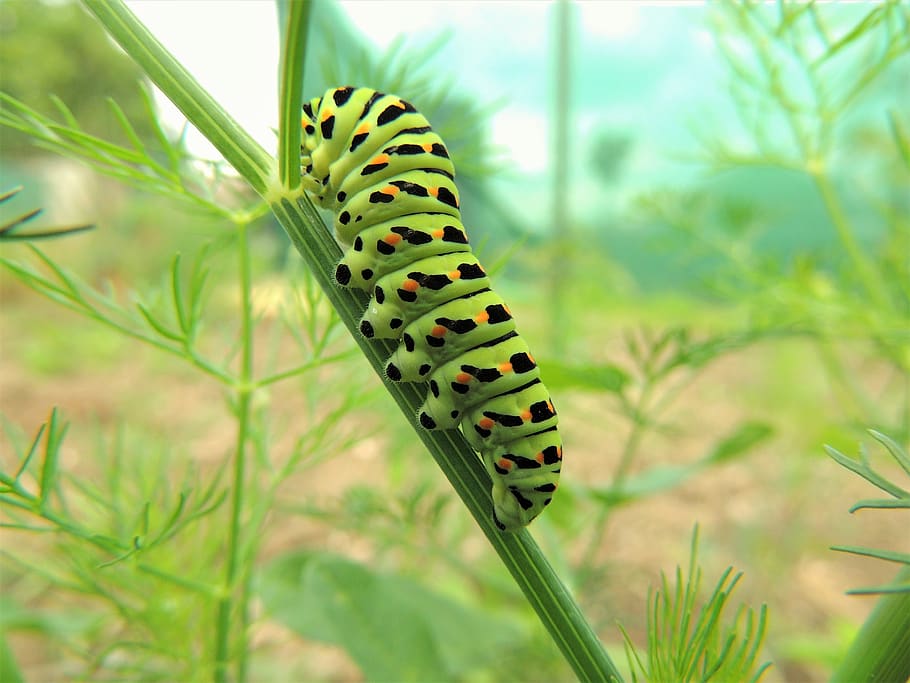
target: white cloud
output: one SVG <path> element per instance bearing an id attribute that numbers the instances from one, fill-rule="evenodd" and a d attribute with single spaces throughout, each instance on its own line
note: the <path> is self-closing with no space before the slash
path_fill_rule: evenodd
<path id="1" fill-rule="evenodd" d="M 586 2 L 577 4 L 580 13 L 579 24 L 584 27 L 584 31 L 591 37 L 616 39 L 637 33 L 640 31 L 642 2 Z"/>
<path id="2" fill-rule="evenodd" d="M 547 112 L 539 110 L 527 110 L 511 107 L 500 111 L 492 120 L 492 137 L 496 144 L 507 147 L 510 161 L 514 163 L 522 173 L 537 173 L 545 171 L 549 164 L 549 153 L 550 135 L 548 124 Z"/>
<path id="3" fill-rule="evenodd" d="M 274 150 L 274 136 L 271 131 L 277 121 L 277 67 L 279 55 L 277 21 L 274 3 L 261 1 L 214 2 L 210 0 L 182 0 L 178 2 L 163 2 L 159 0 L 133 0 L 127 5 L 164 45 L 226 110 L 268 150 Z M 208 158 L 218 158 L 218 153 L 195 131 L 187 139 L 192 152 Z M 177 129 L 183 126 L 184 118 L 163 97 L 159 97 L 163 117 L 166 124 Z"/>

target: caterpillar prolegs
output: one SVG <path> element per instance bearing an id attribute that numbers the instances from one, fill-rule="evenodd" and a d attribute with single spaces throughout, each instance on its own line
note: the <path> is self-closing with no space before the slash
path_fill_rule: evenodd
<path id="1" fill-rule="evenodd" d="M 422 114 L 401 98 L 365 88 L 340 87 L 303 105 L 301 159 L 304 187 L 321 206 L 333 211 L 336 236 L 348 248 L 335 273 L 338 284 L 371 292 L 372 297 L 359 326 L 365 337 L 402 340 L 386 364 L 386 374 L 394 381 L 428 381 L 430 390 L 417 419 L 426 429 L 452 429 L 460 425 L 468 442 L 479 452 L 493 482 L 494 521 L 501 530 L 513 531 L 528 524 L 549 504 L 558 483 L 562 454 L 556 414 L 538 368 L 502 299 L 493 291 L 486 273 L 473 254 L 461 221 L 454 168 L 445 145 Z"/>

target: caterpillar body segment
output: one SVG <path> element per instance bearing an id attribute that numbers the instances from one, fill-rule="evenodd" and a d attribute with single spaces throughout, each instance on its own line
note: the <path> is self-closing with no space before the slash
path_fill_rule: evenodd
<path id="1" fill-rule="evenodd" d="M 450 429 L 460 426 L 469 443 L 478 451 L 492 480 L 493 518 L 499 529 L 512 532 L 530 523 L 549 503 L 558 485 L 562 456 L 557 415 L 538 368 L 505 303 L 494 291 L 484 270 L 471 251 L 461 219 L 454 167 L 444 143 L 414 107 L 400 98 L 365 88 L 344 87 L 333 89 L 303 105 L 301 159 L 304 189 L 323 207 L 333 212 L 336 237 L 348 248 L 335 273 L 337 284 L 367 291 L 372 295 L 359 327 L 364 336 L 402 340 L 386 364 L 386 374 L 394 381 L 428 381 L 429 392 L 418 414 L 418 422 L 427 429 Z"/>
<path id="2" fill-rule="evenodd" d="M 462 425 L 462 429 L 467 440 L 474 448 L 482 453 L 490 451 L 492 447 L 504 446 L 515 440 L 530 436 L 557 426 L 557 415 L 546 388 L 538 378 L 527 385 L 508 393 L 495 397 L 480 405 L 466 410 Z"/>
<path id="3" fill-rule="evenodd" d="M 326 199 L 325 187 L 329 184 L 328 179 L 333 173 L 336 178 L 345 178 L 353 168 L 363 163 L 384 144 L 404 131 L 428 128 L 427 120 L 409 104 L 394 96 L 385 95 L 369 89 L 346 87 L 336 89 L 303 105 L 302 124 L 303 131 L 302 152 L 302 169 L 307 176 L 305 186 L 322 204 Z M 356 114 L 356 126 L 346 126 Z M 363 146 L 368 138 L 370 144 Z"/>
<path id="4" fill-rule="evenodd" d="M 421 169 L 407 171 L 345 197 L 343 204 L 338 204 L 339 210 L 335 215 L 334 228 L 337 236 L 347 245 L 364 229 L 375 224 L 405 215 L 433 212 L 447 214 L 460 221 L 460 213 L 458 207 L 458 192 L 453 179 Z"/>
<path id="5" fill-rule="evenodd" d="M 377 279 L 423 258 L 439 255 L 470 251 L 468 240 L 460 221 L 447 214 L 421 214 L 420 221 L 393 219 L 368 227 L 357 235 L 336 269 L 336 279 L 339 284 L 371 292 Z"/>
<path id="6" fill-rule="evenodd" d="M 387 338 L 399 338 L 404 327 L 425 313 L 435 308 L 442 302 L 475 293 L 490 288 L 490 280 L 472 252 L 465 252 L 422 259 L 378 279 L 373 289 L 373 295 L 361 322 L 361 331 L 366 337 Z"/>
<path id="7" fill-rule="evenodd" d="M 441 305 L 416 320 L 405 328 L 402 334 L 402 342 L 390 357 L 386 367 L 386 374 L 395 381 L 422 381 L 439 365 L 459 356 L 473 348 L 487 344 L 515 331 L 515 321 L 499 295 L 490 290 L 483 290 L 473 295 L 459 298 Z"/>
<path id="8" fill-rule="evenodd" d="M 508 338 L 494 340 L 497 358 L 506 358 L 502 363 L 490 364 L 489 345 L 483 345 L 465 353 L 436 370 L 429 378 L 430 392 L 420 410 L 418 419 L 422 424 L 430 421 L 435 424 L 435 428 L 452 429 L 459 426 L 465 410 L 485 403 L 491 399 L 518 388 L 538 378 L 540 373 L 524 339 L 513 332 Z"/>

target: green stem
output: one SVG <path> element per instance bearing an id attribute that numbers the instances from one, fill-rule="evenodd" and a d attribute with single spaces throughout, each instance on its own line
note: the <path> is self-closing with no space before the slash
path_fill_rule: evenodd
<path id="1" fill-rule="evenodd" d="M 412 384 L 396 384 L 387 379 L 383 370 L 386 359 L 394 348 L 392 344 L 363 338 L 358 331 L 358 322 L 367 302 L 366 295 L 334 286 L 330 274 L 342 252 L 317 221 L 319 217 L 308 203 L 296 203 L 287 199 L 271 207 L 305 261 L 316 265 L 312 272 L 375 370 L 417 433 L 498 554 L 579 679 L 583 681 L 621 681 L 621 677 L 579 608 L 526 529 L 514 534 L 504 534 L 495 527 L 491 519 L 490 480 L 479 459 L 458 431 L 431 432 L 418 427 L 414 418 L 425 397 L 420 386 Z"/>
<path id="2" fill-rule="evenodd" d="M 256 384 L 258 388 L 264 387 L 292 377 L 296 377 L 331 364 L 345 360 L 352 359 L 358 354 L 354 350 L 346 351 L 331 355 L 321 356 L 321 349 L 314 349 L 312 353 L 313 359 L 299 366 L 270 375 L 257 380 Z"/>
<path id="3" fill-rule="evenodd" d="M 630 413 L 632 420 L 632 426 L 623 446 L 619 463 L 613 475 L 612 486 L 614 490 L 619 491 L 623 485 L 629 469 L 638 451 L 638 447 L 644 435 L 645 423 L 642 417 L 654 386 L 648 376 Z M 586 546 L 580 566 L 587 567 L 593 566 L 597 554 L 603 546 L 603 541 L 607 528 L 607 520 L 612 511 L 612 505 L 602 505 L 598 507 L 596 516 L 589 527 L 594 530 Z"/>
<path id="4" fill-rule="evenodd" d="M 839 403 L 862 416 L 861 423 L 875 424 L 881 412 L 880 408 L 870 399 L 865 389 L 854 374 L 844 363 L 838 355 L 836 346 L 827 335 L 821 335 L 814 339 L 814 345 L 818 352 L 819 359 L 837 392 Z"/>
<path id="5" fill-rule="evenodd" d="M 282 186 L 286 188 L 298 187 L 300 183 L 300 172 L 299 155 L 301 131 L 300 121 L 303 78 L 291 78 L 285 72 L 280 80 L 280 101 L 282 106 L 279 113 L 281 121 L 279 129 L 279 170 Z M 291 3 L 281 5 L 279 12 L 286 11 L 285 26 L 281 33 L 282 41 L 282 64 L 284 69 L 291 70 L 298 69 L 305 61 L 310 12 L 312 4 L 311 0 L 298 0 Z"/>
<path id="6" fill-rule="evenodd" d="M 253 386 L 253 349 L 252 282 L 247 225 L 241 224 L 238 230 L 238 247 L 241 302 L 241 342 L 242 352 L 240 373 L 236 387 L 238 428 L 235 449 L 227 556 L 222 592 L 217 605 L 214 679 L 219 683 L 228 681 L 227 672 L 230 655 L 232 612 L 236 601 L 240 612 L 239 639 L 236 661 L 237 671 L 236 682 L 241 683 L 245 680 L 247 648 L 245 644 L 248 622 L 246 587 L 248 583 L 244 582 L 237 598 L 237 579 L 243 540 L 241 527 L 244 502 L 246 458 L 246 449 L 250 427 Z"/>
<path id="7" fill-rule="evenodd" d="M 823 169 L 810 173 L 821 196 L 824 205 L 840 242 L 852 264 L 857 277 L 869 296 L 872 304 L 882 310 L 890 308 L 887 292 L 875 267 L 861 248 L 854 235 L 849 221 L 831 181 Z"/>
<path id="8" fill-rule="evenodd" d="M 182 360 L 190 360 L 194 366 L 213 377 L 223 384 L 230 384 L 232 378 L 197 355 L 195 350 L 185 344 L 176 345 L 167 343 L 158 338 L 142 332 L 118 321 L 85 294 L 92 295 L 91 291 L 72 283 L 58 266 L 42 251 L 33 245 L 28 245 L 33 253 L 56 274 L 58 278 L 68 286 L 63 287 L 10 260 L 0 258 L 0 263 L 28 286 L 54 302 L 89 319 L 112 329 L 123 335 L 142 342 Z M 117 312 L 117 307 L 115 303 L 99 296 L 93 296 L 101 304 Z"/>
<path id="9" fill-rule="evenodd" d="M 33 528 L 34 531 L 49 531 L 68 534 L 98 548 L 106 554 L 111 555 L 119 555 L 129 552 L 131 548 L 114 538 L 89 532 L 73 524 L 66 518 L 48 509 L 42 505 L 38 498 L 9 478 L 5 478 L 4 484 L 11 487 L 10 493 L 0 494 L 0 507 L 8 506 L 14 507 L 43 519 L 53 525 L 52 529 L 46 529 Z M 11 524 L 2 524 L 0 528 L 19 528 Z"/>
<path id="10" fill-rule="evenodd" d="M 617 489 L 621 488 L 638 451 L 638 447 L 644 435 L 646 423 L 644 415 L 646 411 L 645 407 L 650 397 L 652 386 L 649 381 L 643 389 L 630 417 L 632 418 L 632 427 L 623 447 L 620 460 L 614 473 L 612 486 Z"/>
<path id="11" fill-rule="evenodd" d="M 881 597 L 852 644 L 840 665 L 830 679 L 831 683 L 852 683 L 858 681 L 910 681 L 910 592 L 885 594 Z M 910 567 L 905 567 L 899 572 L 896 583 L 907 582 L 910 578 Z"/>
<path id="12" fill-rule="evenodd" d="M 902 381 L 903 391 L 903 408 L 897 422 L 901 427 L 901 432 L 904 434 L 910 434 L 910 372 L 904 373 Z"/>
<path id="13" fill-rule="evenodd" d="M 232 510 L 231 533 L 236 547 L 232 559 L 235 577 L 239 553 L 238 549 L 245 546 L 241 533 L 242 494 L 246 484 L 244 474 L 246 447 L 252 415 L 252 397 L 256 387 L 254 380 L 254 317 L 252 295 L 253 280 L 248 228 L 248 222 L 238 225 L 238 250 L 241 287 L 241 321 L 242 359 L 238 408 L 240 412 L 240 427 L 238 431 L 238 463 L 235 469 L 235 480 L 238 490 L 236 510 Z M 249 625 L 249 596 L 251 571 L 246 570 L 238 602 L 240 620 L 239 631 L 242 646 L 238 648 L 236 683 L 243 683 L 246 678 L 248 649 L 246 645 Z"/>
<path id="14" fill-rule="evenodd" d="M 554 355 L 563 356 L 566 336 L 562 331 L 568 327 L 566 319 L 568 308 L 566 296 L 572 277 L 571 230 L 571 218 L 569 214 L 569 191 L 571 103 L 571 73 L 572 7 L 569 0 L 559 0 L 553 8 L 556 15 L 554 34 L 555 44 L 555 61 L 553 111 L 554 128 L 552 143 L 553 168 L 552 173 L 552 216 L 553 246 L 551 260 L 551 331 L 550 344 Z"/>

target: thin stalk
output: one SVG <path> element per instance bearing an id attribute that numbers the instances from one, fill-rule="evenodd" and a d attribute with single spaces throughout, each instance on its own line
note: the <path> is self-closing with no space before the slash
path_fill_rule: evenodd
<path id="1" fill-rule="evenodd" d="M 110 537 L 92 533 L 74 525 L 66 518 L 42 506 L 38 498 L 30 493 L 16 482 L 8 480 L 2 482 L 12 489 L 11 494 L 0 494 L 0 505 L 7 507 L 13 507 L 37 516 L 52 524 L 54 528 L 28 527 L 33 531 L 45 531 L 68 534 L 96 547 L 107 554 L 129 554 L 132 548 Z M 27 528 L 23 525 L 3 523 L 0 528 Z"/>
<path id="2" fill-rule="evenodd" d="M 229 384 L 231 380 L 230 376 L 198 356 L 195 350 L 183 344 L 179 345 L 167 344 L 156 337 L 139 331 L 122 323 L 107 315 L 82 292 L 91 295 L 103 305 L 114 307 L 115 305 L 105 299 L 72 284 L 64 272 L 37 247 L 29 245 L 34 254 L 53 271 L 60 280 L 68 286 L 64 288 L 51 281 L 12 261 L 0 258 L 0 263 L 12 272 L 21 280 L 53 301 L 93 321 L 108 327 L 123 335 L 145 343 L 159 350 L 184 360 L 189 360 L 196 367 L 224 384 Z"/>
<path id="3" fill-rule="evenodd" d="M 891 307 L 885 286 L 882 282 L 878 272 L 857 242 L 846 214 L 828 175 L 823 171 L 818 171 L 810 174 L 821 196 L 823 203 L 836 232 L 837 237 L 854 267 L 855 273 L 875 306 L 882 310 L 886 310 Z"/>
<path id="4" fill-rule="evenodd" d="M 247 598 L 245 594 L 246 582 L 242 586 L 241 595 L 237 599 L 237 580 L 242 544 L 242 519 L 244 504 L 246 457 L 246 448 L 250 429 L 253 386 L 253 346 L 252 281 L 247 224 L 240 224 L 238 231 L 238 249 L 241 303 L 241 366 L 236 389 L 237 400 L 236 407 L 238 426 L 235 450 L 227 555 L 222 593 L 217 605 L 214 679 L 219 683 L 224 683 L 228 680 L 227 671 L 230 655 L 232 613 L 236 599 L 240 623 L 236 662 L 237 670 L 236 682 L 241 683 L 245 680 L 247 648 L 245 644 L 248 622 Z"/>
<path id="5" fill-rule="evenodd" d="M 654 387 L 652 380 L 648 378 L 632 411 L 632 428 L 624 444 L 619 462 L 613 476 L 613 487 L 618 488 L 622 485 L 632 464 L 639 445 L 644 435 L 645 423 L 643 416 L 647 411 L 646 407 L 650 400 Z"/>
<path id="6" fill-rule="evenodd" d="M 255 386 L 253 378 L 254 372 L 254 327 L 252 293 L 253 285 L 248 227 L 249 223 L 239 224 L 238 237 L 239 266 L 241 285 L 241 324 L 242 356 L 240 377 L 242 402 L 239 406 L 241 411 L 242 438 L 238 433 L 238 445 L 242 448 L 237 452 L 239 464 L 235 469 L 235 480 L 241 495 L 245 488 L 244 470 L 248 427 L 252 418 L 252 397 Z M 251 572 L 246 570 L 239 600 L 239 627 L 240 641 L 243 645 L 238 648 L 236 683 L 243 683 L 246 677 L 248 648 L 246 644 L 249 622 L 248 604 Z M 235 577 L 238 564 L 239 548 L 245 547 L 240 529 L 242 506 L 242 496 L 238 495 L 237 511 L 232 511 L 231 534 L 236 546 L 232 559 Z"/>
<path id="7" fill-rule="evenodd" d="M 552 210 L 551 221 L 553 234 L 550 271 L 551 275 L 551 334 L 550 344 L 554 354 L 563 356 L 566 336 L 562 331 L 566 328 L 566 292 L 571 283 L 572 271 L 572 256 L 569 249 L 571 242 L 571 218 L 569 214 L 569 191 L 571 103 L 571 53 L 572 7 L 569 0 L 559 0 L 552 10 L 556 13 L 555 29 L 555 71 L 554 76 L 552 160 Z"/>
<path id="8" fill-rule="evenodd" d="M 910 373 L 905 373 L 903 376 L 903 400 L 904 406 L 898 423 L 901 427 L 901 433 L 906 434 L 910 434 Z"/>
<path id="9" fill-rule="evenodd" d="M 345 351 L 330 355 L 323 356 L 319 355 L 318 349 L 313 352 L 314 359 L 294 368 L 278 372 L 259 379 L 255 382 L 258 389 L 281 381 L 304 374 L 312 370 L 316 369 L 345 360 L 352 359 L 359 354 L 354 350 Z"/>
<path id="10" fill-rule="evenodd" d="M 624 442 L 619 463 L 613 475 L 613 488 L 617 490 L 622 486 L 637 452 L 640 442 L 644 435 L 645 424 L 641 417 L 645 411 L 645 407 L 650 399 L 654 385 L 648 377 L 631 411 L 632 421 L 632 427 Z M 603 539 L 606 533 L 607 520 L 612 510 L 612 506 L 602 505 L 598 509 L 595 517 L 590 526 L 594 531 L 586 546 L 580 566 L 587 567 L 593 566 L 596 554 L 603 545 Z"/>
<path id="11" fill-rule="evenodd" d="M 282 185 L 286 188 L 298 187 L 300 183 L 300 172 L 299 155 L 301 131 L 300 121 L 303 78 L 289 78 L 283 73 L 280 81 L 281 123 L 279 130 L 279 172 Z M 288 15 L 280 17 L 286 23 L 281 32 L 282 42 L 282 65 L 292 69 L 305 62 L 310 12 L 312 4 L 311 0 L 298 0 L 282 6 Z"/>
<path id="12" fill-rule="evenodd" d="M 823 335 L 814 339 L 813 344 L 819 353 L 819 358 L 826 371 L 831 378 L 838 395 L 838 401 L 845 406 L 849 405 L 852 411 L 862 414 L 862 423 L 876 423 L 876 417 L 882 412 L 869 398 L 864 388 L 853 373 L 844 364 L 837 354 L 836 346 L 827 335 Z"/>

